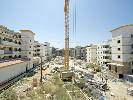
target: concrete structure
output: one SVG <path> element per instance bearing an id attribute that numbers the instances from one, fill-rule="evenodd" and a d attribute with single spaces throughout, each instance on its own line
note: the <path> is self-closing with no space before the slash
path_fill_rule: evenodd
<path id="1" fill-rule="evenodd" d="M 34 48 L 34 56 L 42 57 L 43 62 L 44 61 L 48 60 L 52 58 L 52 48 L 50 47 L 50 43 L 46 42 L 42 43 L 40 43 L 37 41 L 35 41 Z"/>
<path id="2" fill-rule="evenodd" d="M 90 63 L 96 64 L 97 60 L 97 45 L 91 45 L 87 47 L 86 46 L 87 52 L 87 62 Z"/>
<path id="3" fill-rule="evenodd" d="M 97 62 L 101 67 L 105 67 L 109 65 L 106 63 L 110 63 L 111 61 L 111 40 L 107 40 L 109 41 L 105 41 L 102 43 L 97 45 Z"/>
<path id="4" fill-rule="evenodd" d="M 26 62 L 19 60 L 15 60 L 17 61 L 12 61 L 8 62 L 0 63 L 0 84 L 5 82 L 9 80 L 10 79 L 14 78 L 15 76 L 19 75 L 29 69 L 29 67 L 28 62 Z"/>
<path id="5" fill-rule="evenodd" d="M 78 59 L 86 60 L 86 54 L 87 50 L 86 52 L 86 47 L 77 46 L 74 48 L 70 48 L 70 56 L 75 58 Z"/>
<path id="6" fill-rule="evenodd" d="M 50 43 L 46 42 L 44 42 L 44 48 L 45 58 L 46 60 L 50 60 L 51 58 L 51 57 L 52 53 L 51 55 L 52 51 L 50 49 Z"/>
<path id="7" fill-rule="evenodd" d="M 19 32 L 15 32 L 12 30 L 11 30 L 4 26 L 0 25 L 0 58 L 1 60 L 5 59 L 14 58 L 21 58 L 21 34 Z"/>
<path id="8" fill-rule="evenodd" d="M 52 53 L 52 58 L 55 58 L 56 56 L 56 48 L 55 47 L 51 47 Z"/>
<path id="9" fill-rule="evenodd" d="M 42 43 L 39 43 L 38 41 L 35 41 L 34 46 L 34 56 L 42 57 L 43 62 L 45 59 L 45 61 L 51 59 L 52 57 L 52 48 L 50 47 L 50 43 L 46 42 Z"/>
<path id="10" fill-rule="evenodd" d="M 34 33 L 30 30 L 20 30 L 21 34 L 22 44 L 21 48 L 22 50 L 22 57 L 27 57 L 25 58 L 32 59 L 33 58 L 34 48 L 34 37 L 35 33 Z"/>
<path id="11" fill-rule="evenodd" d="M 34 56 L 37 57 L 35 56 L 42 57 L 42 61 L 46 60 L 45 59 L 45 53 L 44 48 L 44 44 L 40 43 L 37 41 L 35 41 L 34 44 Z"/>
<path id="12" fill-rule="evenodd" d="M 82 47 L 81 50 L 81 60 L 85 60 L 86 62 L 87 58 L 86 60 L 87 52 L 86 47 L 88 46 L 84 47 Z"/>
<path id="13" fill-rule="evenodd" d="M 60 56 L 64 57 L 64 49 L 57 49 L 56 52 L 56 56 Z"/>
<path id="14" fill-rule="evenodd" d="M 69 52 L 71 57 L 75 57 L 76 55 L 76 53 L 75 48 L 70 48 L 70 52 Z"/>
<path id="15" fill-rule="evenodd" d="M 123 76 L 123 74 L 129 73 L 133 73 L 133 54 L 132 56 L 133 52 L 133 25 L 124 25 L 126 26 L 122 26 L 115 29 L 111 31 L 112 33 L 112 61 L 109 65 L 109 70 L 110 70 L 115 73 L 119 75 L 120 78 L 124 77 Z"/>
<path id="16" fill-rule="evenodd" d="M 79 46 L 76 46 L 75 49 L 75 58 L 77 59 L 81 59 L 81 48 L 83 47 Z"/>

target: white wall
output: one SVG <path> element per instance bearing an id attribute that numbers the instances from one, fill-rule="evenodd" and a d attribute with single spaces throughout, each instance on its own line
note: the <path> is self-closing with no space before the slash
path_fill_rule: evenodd
<path id="1" fill-rule="evenodd" d="M 97 46 L 96 45 L 92 45 L 86 48 L 87 50 L 87 62 L 90 63 L 96 63 L 96 59 L 97 55 L 96 52 L 97 54 Z"/>
<path id="2" fill-rule="evenodd" d="M 27 62 L 24 62 L 19 64 L 13 65 L 11 65 L 7 67 L 0 68 L 0 83 L 5 81 L 17 75 L 18 75 L 23 72 L 26 71 Z"/>

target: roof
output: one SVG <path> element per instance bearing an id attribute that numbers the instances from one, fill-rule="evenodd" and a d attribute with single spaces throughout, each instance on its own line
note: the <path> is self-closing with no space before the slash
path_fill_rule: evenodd
<path id="1" fill-rule="evenodd" d="M 106 63 L 110 65 L 120 66 L 124 66 L 124 65 L 116 63 Z"/>
<path id="2" fill-rule="evenodd" d="M 127 25 L 121 26 L 110 31 L 111 32 L 112 32 L 121 28 L 129 26 L 133 26 L 133 24 L 129 24 Z"/>
<path id="3" fill-rule="evenodd" d="M 20 30 L 20 32 L 29 32 L 34 34 L 35 35 L 35 33 L 34 33 L 30 30 Z"/>

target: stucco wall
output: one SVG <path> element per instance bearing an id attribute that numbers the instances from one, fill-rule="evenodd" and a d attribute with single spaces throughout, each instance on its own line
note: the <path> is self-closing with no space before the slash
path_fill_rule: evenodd
<path id="1" fill-rule="evenodd" d="M 0 68 L 0 83 L 4 82 L 4 81 L 8 80 L 13 77 L 22 73 L 26 71 L 26 65 L 28 68 L 28 63 L 26 62 L 22 62 L 24 63 L 14 64 L 16 65 L 11 65 L 6 67 Z"/>

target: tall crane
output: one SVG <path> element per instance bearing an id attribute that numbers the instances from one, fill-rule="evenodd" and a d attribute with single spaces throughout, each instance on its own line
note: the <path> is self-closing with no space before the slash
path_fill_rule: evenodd
<path id="1" fill-rule="evenodd" d="M 65 0 L 64 10 L 65 16 L 65 42 L 64 55 L 64 66 L 67 71 L 69 68 L 69 4 L 70 0 Z"/>
<path id="2" fill-rule="evenodd" d="M 70 0 L 65 0 L 64 8 L 65 20 L 65 41 L 64 56 L 64 67 L 62 71 L 61 72 L 61 79 L 67 81 L 72 81 L 72 78 L 74 74 L 73 73 L 70 69 L 69 71 L 69 4 Z"/>

